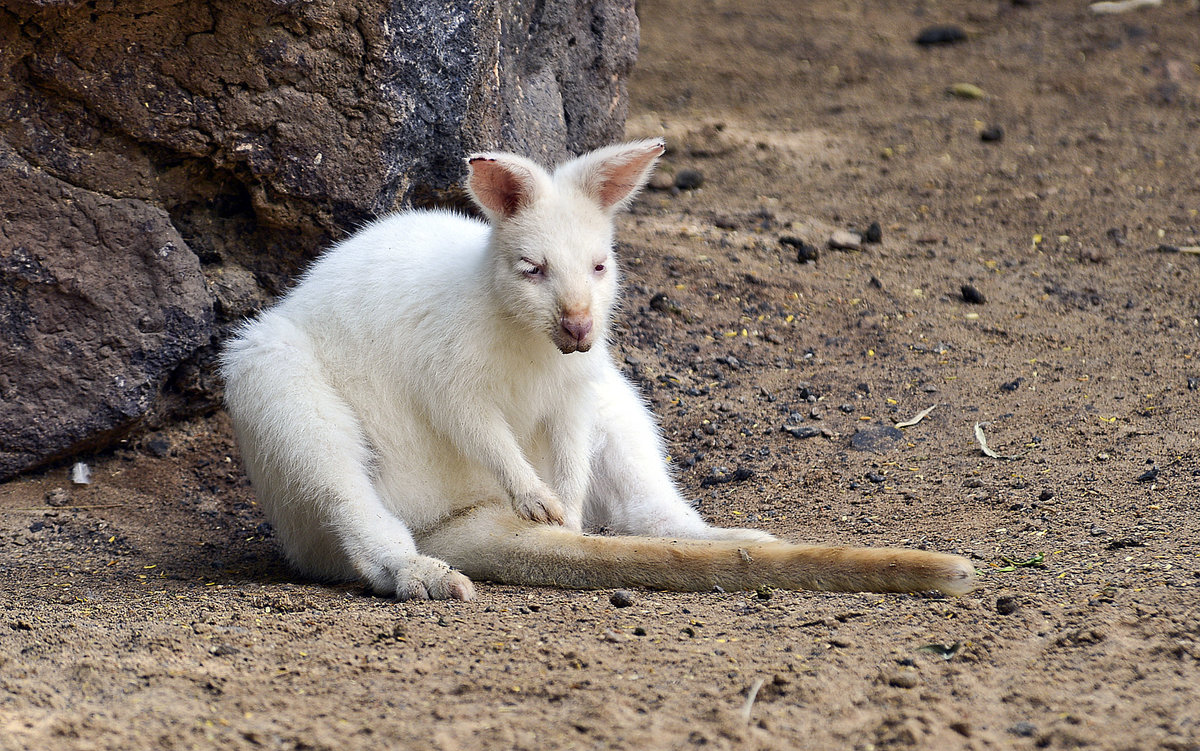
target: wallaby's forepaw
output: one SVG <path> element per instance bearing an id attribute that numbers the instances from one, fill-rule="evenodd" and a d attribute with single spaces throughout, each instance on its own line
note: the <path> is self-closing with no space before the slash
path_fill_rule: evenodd
<path id="1" fill-rule="evenodd" d="M 381 594 L 393 595 L 400 601 L 433 599 L 437 600 L 452 599 L 465 601 L 474 599 L 475 591 L 472 582 L 464 575 L 440 560 L 423 556 L 418 556 L 404 560 L 396 565 L 379 567 L 369 578 L 372 589 Z"/>
<path id="2" fill-rule="evenodd" d="M 545 488 L 532 492 L 518 495 L 513 497 L 513 507 L 517 514 L 523 518 L 536 522 L 563 525 L 565 521 L 565 509 L 562 503 L 550 490 Z"/>

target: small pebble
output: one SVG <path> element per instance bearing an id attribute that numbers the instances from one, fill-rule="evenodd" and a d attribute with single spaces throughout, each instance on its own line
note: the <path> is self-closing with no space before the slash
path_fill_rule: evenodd
<path id="1" fill-rule="evenodd" d="M 630 592 L 626 590 L 615 590 L 610 597 L 610 603 L 617 608 L 624 608 L 634 605 L 634 595 Z"/>
<path id="2" fill-rule="evenodd" d="M 779 239 L 780 244 L 794 248 L 796 252 L 797 262 L 801 263 L 816 262 L 819 258 L 819 249 L 815 246 L 806 242 L 799 238 L 790 236 L 784 236 Z"/>
<path id="3" fill-rule="evenodd" d="M 1022 384 L 1024 379 L 1019 376 L 1017 379 L 1003 384 L 999 387 L 1001 391 L 1013 392 L 1019 389 Z"/>
<path id="4" fill-rule="evenodd" d="M 145 445 L 148 452 L 158 458 L 164 458 L 168 456 L 170 452 L 170 444 L 168 440 L 159 434 L 149 439 Z"/>
<path id="5" fill-rule="evenodd" d="M 962 284 L 960 290 L 963 299 L 966 303 L 981 305 L 986 303 L 986 298 L 977 288 L 969 284 Z"/>
<path id="6" fill-rule="evenodd" d="M 1008 729 L 1008 732 L 1019 737 L 1032 737 L 1036 732 L 1036 726 L 1032 723 L 1027 721 L 1023 721 L 1017 723 Z"/>
<path id="7" fill-rule="evenodd" d="M 702 479 L 700 483 L 701 487 L 709 487 L 717 485 L 730 483 L 743 482 L 754 478 L 755 474 L 753 470 L 745 467 L 740 467 L 732 472 L 723 474 L 713 474 Z"/>
<path id="8" fill-rule="evenodd" d="M 856 250 L 861 250 L 862 238 L 859 234 L 845 230 L 838 230 L 831 235 L 828 241 L 828 246 L 833 249 Z"/>
<path id="9" fill-rule="evenodd" d="M 978 100 L 986 98 L 986 93 L 979 87 L 973 84 L 962 82 L 952 84 L 947 89 L 947 93 L 953 96 L 964 99 Z"/>
<path id="10" fill-rule="evenodd" d="M 651 309 L 661 312 L 678 313 L 682 312 L 681 308 L 672 301 L 665 293 L 659 292 L 652 296 L 649 303 Z"/>
<path id="11" fill-rule="evenodd" d="M 70 504 L 70 494 L 64 489 L 60 487 L 47 492 L 45 498 L 47 504 L 53 507 L 60 507 Z"/>
<path id="12" fill-rule="evenodd" d="M 883 676 L 886 683 L 893 687 L 909 689 L 917 687 L 920 683 L 920 677 L 916 670 L 912 668 L 903 667 L 888 671 Z"/>
<path id="13" fill-rule="evenodd" d="M 946 45 L 965 41 L 967 37 L 966 32 L 960 27 L 952 25 L 935 25 L 923 29 L 915 39 L 915 43 L 923 46 Z"/>
<path id="14" fill-rule="evenodd" d="M 871 222 L 863 236 L 864 243 L 877 244 L 882 241 L 882 227 L 878 221 Z"/>
<path id="15" fill-rule="evenodd" d="M 1051 490 L 1047 489 L 1043 489 L 1039 494 L 1038 499 L 1043 502 L 1048 501 L 1055 497 L 1055 493 Z"/>
<path id="16" fill-rule="evenodd" d="M 681 190 L 695 190 L 701 187 L 704 183 L 704 177 L 702 173 L 695 169 L 688 168 L 679 171 L 676 175 L 674 185 Z"/>
<path id="17" fill-rule="evenodd" d="M 77 462 L 72 466 L 71 475 L 71 482 L 74 484 L 91 484 L 91 474 L 90 467 L 85 463 L 81 462 Z"/>
<path id="18" fill-rule="evenodd" d="M 1194 377 L 1187 377 L 1187 388 L 1194 391 L 1200 389 L 1200 378 Z"/>
<path id="19" fill-rule="evenodd" d="M 869 471 L 865 476 L 867 480 L 873 483 L 878 484 L 885 482 L 886 478 L 882 475 L 874 471 Z"/>
<path id="20" fill-rule="evenodd" d="M 985 142 L 998 142 L 1002 140 L 1004 136 L 1004 130 L 999 126 L 993 125 L 983 128 L 980 132 L 980 139 Z"/>
<path id="21" fill-rule="evenodd" d="M 1143 473 L 1136 478 L 1136 482 L 1153 482 L 1159 475 L 1159 470 L 1155 467 Z"/>
<path id="22" fill-rule="evenodd" d="M 783 425 L 781 428 L 782 431 L 796 438 L 803 439 L 816 437 L 822 434 L 818 428 L 807 426 Z"/>
<path id="23" fill-rule="evenodd" d="M 903 432 L 889 425 L 861 430 L 857 432 L 851 437 L 850 446 L 854 451 L 885 451 L 894 447 L 898 441 L 902 440 L 904 436 Z"/>

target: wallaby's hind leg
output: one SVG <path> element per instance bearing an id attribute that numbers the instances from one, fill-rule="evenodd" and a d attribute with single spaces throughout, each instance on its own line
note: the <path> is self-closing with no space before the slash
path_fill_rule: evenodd
<path id="1" fill-rule="evenodd" d="M 607 527 L 612 533 L 690 539 L 767 541 L 775 538 L 759 530 L 718 528 L 707 524 L 678 490 L 670 475 L 663 444 L 653 418 L 632 386 L 613 370 L 602 388 L 597 389 L 597 432 L 592 454 L 592 476 L 585 509 L 585 524 Z"/>
<path id="2" fill-rule="evenodd" d="M 286 320 L 268 315 L 228 346 L 223 361 L 227 405 L 236 426 L 240 449 L 263 509 L 274 526 L 285 555 L 303 573 L 326 580 L 362 579 L 374 592 L 406 599 L 470 599 L 475 592 L 469 580 L 441 561 L 419 555 L 407 526 L 385 507 L 373 483 L 368 467 L 372 456 L 354 413 L 328 381 L 306 335 Z"/>
<path id="3" fill-rule="evenodd" d="M 441 558 L 473 577 L 517 585 L 540 585 L 582 589 L 636 586 L 672 591 L 709 591 L 716 585 L 728 590 L 752 589 L 762 585 L 781 588 L 841 591 L 908 592 L 934 590 L 958 596 L 974 589 L 975 572 L 970 562 L 960 557 L 914 550 L 827 548 L 772 542 L 677 540 L 631 536 L 588 536 L 557 526 L 537 524 L 518 518 L 512 510 L 498 505 L 473 509 L 449 519 L 416 539 L 421 552 Z"/>

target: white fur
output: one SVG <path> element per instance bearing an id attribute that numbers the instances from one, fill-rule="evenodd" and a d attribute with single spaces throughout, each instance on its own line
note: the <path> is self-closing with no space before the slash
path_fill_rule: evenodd
<path id="1" fill-rule="evenodd" d="M 610 147 L 562 164 L 552 175 L 520 156 L 496 153 L 473 156 L 469 187 L 489 222 L 442 211 L 406 212 L 380 220 L 327 252 L 277 305 L 246 324 L 223 352 L 227 402 L 250 478 L 287 558 L 304 573 L 324 579 L 362 579 L 377 592 L 405 598 L 470 598 L 471 582 L 439 560 L 423 555 L 418 541 L 454 516 L 474 507 L 501 505 L 534 522 L 560 523 L 577 533 L 587 524 L 604 525 L 619 533 L 704 539 L 771 539 L 764 533 L 708 527 L 679 493 L 669 475 L 657 426 L 635 390 L 621 375 L 608 352 L 606 337 L 618 290 L 618 268 L 612 252 L 613 216 L 642 187 L 663 147 L 657 140 Z"/>

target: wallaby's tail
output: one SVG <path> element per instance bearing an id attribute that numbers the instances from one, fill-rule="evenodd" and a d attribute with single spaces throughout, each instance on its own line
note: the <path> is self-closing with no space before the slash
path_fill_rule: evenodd
<path id="1" fill-rule="evenodd" d="M 698 541 L 643 537 L 611 537 L 582 535 L 560 527 L 526 522 L 505 507 L 474 508 L 417 537 L 417 547 L 423 554 L 440 558 L 472 578 L 518 585 L 538 585 L 585 589 L 629 586 L 671 591 L 709 591 L 716 585 L 731 591 L 767 586 L 776 588 L 839 591 L 906 592 L 937 590 L 950 595 L 966 594 L 975 587 L 975 568 L 962 557 L 915 550 L 834 548 L 774 542 Z"/>

